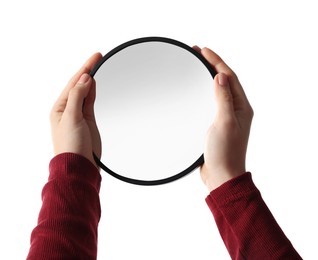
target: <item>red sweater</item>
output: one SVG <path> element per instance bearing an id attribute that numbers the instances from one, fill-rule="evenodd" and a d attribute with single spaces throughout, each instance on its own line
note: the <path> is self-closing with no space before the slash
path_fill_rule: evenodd
<path id="1" fill-rule="evenodd" d="M 97 229 L 101 213 L 99 195 L 101 177 L 97 169 L 90 161 L 79 155 L 68 153 L 64 153 L 53 158 L 50 164 L 50 173 L 48 182 L 44 187 L 42 193 L 43 204 L 39 214 L 38 223 L 31 235 L 31 245 L 27 259 L 97 259 Z M 253 182 L 249 172 L 229 181 L 210 193 L 206 201 L 213 214 L 221 235 L 232 259 L 301 259 L 274 219 Z"/>

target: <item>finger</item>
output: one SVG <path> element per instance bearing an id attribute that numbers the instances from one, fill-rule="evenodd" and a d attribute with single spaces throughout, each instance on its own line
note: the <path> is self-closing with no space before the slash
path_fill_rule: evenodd
<path id="1" fill-rule="evenodd" d="M 236 75 L 233 71 L 216 53 L 211 50 L 207 48 L 202 48 L 201 53 L 204 57 L 211 65 L 216 71 L 218 73 L 223 73 L 227 76 L 229 83 L 235 109 L 242 110 L 246 110 L 250 108 L 250 105 L 247 98 L 245 93 Z"/>
<path id="2" fill-rule="evenodd" d="M 227 74 L 234 74 L 234 73 L 231 69 L 221 58 L 221 57 L 214 52 L 208 48 L 204 47 L 201 51 L 201 53 L 204 57 L 213 67 L 217 73 L 221 73 L 220 72 Z"/>
<path id="3" fill-rule="evenodd" d="M 91 121 L 95 121 L 94 110 L 94 104 L 96 96 L 96 83 L 94 79 L 92 79 L 90 89 L 88 94 L 84 101 L 83 112 L 85 118 Z"/>
<path id="4" fill-rule="evenodd" d="M 214 87 L 215 96 L 217 107 L 217 119 L 219 120 L 223 120 L 227 121 L 232 120 L 235 118 L 233 102 L 233 99 L 228 78 L 225 73 L 220 73 L 215 76 Z"/>
<path id="5" fill-rule="evenodd" d="M 67 99 L 69 94 L 70 89 L 72 89 L 75 85 L 79 79 L 81 75 L 85 73 L 89 73 L 93 68 L 98 61 L 103 57 L 100 53 L 96 53 L 90 57 L 84 64 L 81 68 L 71 79 L 60 95 L 53 107 L 52 111 L 53 115 L 55 113 L 63 113 L 67 103 Z"/>
<path id="6" fill-rule="evenodd" d="M 68 84 L 68 85 L 73 86 L 77 83 L 82 74 L 87 73 L 89 74 L 96 64 L 102 57 L 101 53 L 95 53 L 86 61 L 82 67 L 71 79 Z"/>
<path id="7" fill-rule="evenodd" d="M 192 47 L 193 49 L 199 53 L 201 53 L 201 48 L 198 46 L 196 45 Z"/>
<path id="8" fill-rule="evenodd" d="M 79 79 L 77 83 L 75 85 L 69 92 L 69 94 L 64 114 L 65 114 L 69 115 L 71 119 L 75 120 L 76 122 L 82 120 L 83 118 L 83 112 L 82 112 L 84 100 L 88 96 L 92 83 L 92 79 L 89 74 L 85 73 L 79 78 Z"/>

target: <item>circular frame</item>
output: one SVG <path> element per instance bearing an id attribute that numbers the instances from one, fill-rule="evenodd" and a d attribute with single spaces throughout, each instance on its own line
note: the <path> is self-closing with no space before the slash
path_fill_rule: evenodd
<path id="1" fill-rule="evenodd" d="M 94 77 L 94 76 L 98 70 L 103 64 L 107 60 L 118 52 L 130 46 L 141 43 L 150 42 L 162 42 L 171 44 L 182 48 L 188 51 L 194 55 L 203 63 L 210 73 L 213 79 L 215 77 L 216 73 L 212 67 L 201 54 L 196 51 L 192 48 L 183 43 L 169 38 L 161 37 L 145 37 L 141 38 L 138 38 L 124 43 L 118 46 L 106 54 L 95 66 L 90 73 L 90 76 Z M 191 165 L 189 167 L 177 174 L 167 178 L 154 180 L 146 180 L 134 179 L 123 176 L 118 174 L 111 170 L 105 165 L 101 161 L 93 152 L 94 159 L 97 165 L 112 176 L 120 180 L 124 181 L 128 183 L 139 185 L 148 185 L 146 186 L 155 185 L 159 185 L 171 182 L 181 178 L 188 174 L 204 163 L 204 158 L 203 154 Z"/>

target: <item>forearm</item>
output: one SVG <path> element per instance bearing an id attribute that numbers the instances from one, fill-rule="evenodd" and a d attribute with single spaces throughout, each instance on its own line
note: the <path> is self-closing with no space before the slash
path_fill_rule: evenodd
<path id="1" fill-rule="evenodd" d="M 39 214 L 38 223 L 31 235 L 31 245 L 28 259 L 68 259 L 72 258 L 85 259 L 96 259 L 97 251 L 97 228 L 101 212 L 99 198 L 99 191 L 101 179 L 100 175 L 96 167 L 85 158 L 75 154 L 67 153 L 56 156 L 50 163 L 50 174 L 48 182 L 44 187 L 42 193 L 42 197 L 43 203 Z"/>
<path id="2" fill-rule="evenodd" d="M 213 214 L 220 233 L 232 259 L 302 259 L 296 251 L 275 220 L 273 216 L 263 200 L 259 191 L 253 183 L 250 173 L 246 173 L 227 182 L 210 193 L 206 200 Z"/>

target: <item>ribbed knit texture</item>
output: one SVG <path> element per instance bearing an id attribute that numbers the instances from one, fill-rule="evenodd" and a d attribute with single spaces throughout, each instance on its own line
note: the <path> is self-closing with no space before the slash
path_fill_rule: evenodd
<path id="1" fill-rule="evenodd" d="M 301 259 L 301 258 L 283 232 L 277 223 L 261 196 L 260 192 L 254 184 L 252 178 L 251 173 L 245 173 L 225 183 L 216 189 L 212 191 L 206 199 L 206 201 L 213 214 L 221 236 L 232 259 L 264 260 L 268 259 L 272 260 L 281 259 Z"/>
<path id="2" fill-rule="evenodd" d="M 96 259 L 97 255 L 97 228 L 101 213 L 99 197 L 99 193 L 101 177 L 96 167 L 88 160 L 82 156 L 70 153 L 64 153 L 53 158 L 50 163 L 50 173 L 47 184 L 43 187 L 42 196 L 43 203 L 39 215 L 38 224 L 31 234 L 31 247 L 27 259 L 39 259 L 43 260 L 52 259 Z"/>
<path id="3" fill-rule="evenodd" d="M 68 153 L 64 153 L 53 158 L 50 164 L 50 173 L 48 181 L 42 192 L 42 199 L 43 203 L 39 214 L 38 223 L 31 235 L 31 245 L 27 259 L 45 260 L 52 259 L 97 259 L 97 229 L 101 213 L 99 195 L 101 177 L 96 167 L 87 159 L 79 155 Z M 220 233 L 232 259 L 264 260 L 289 259 L 302 259 L 298 254 L 277 223 L 263 200 L 259 191 L 254 184 L 250 173 L 246 173 L 225 183 L 210 193 L 206 201 L 213 214 Z"/>

